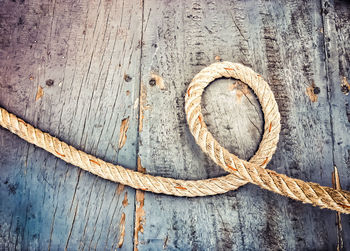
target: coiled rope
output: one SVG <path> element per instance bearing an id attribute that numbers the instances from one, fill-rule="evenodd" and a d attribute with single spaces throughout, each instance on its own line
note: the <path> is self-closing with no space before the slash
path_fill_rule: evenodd
<path id="1" fill-rule="evenodd" d="M 224 62 L 217 62 L 203 69 L 194 77 L 187 90 L 185 98 L 185 110 L 189 128 L 197 143 L 204 152 L 210 156 L 212 160 L 230 174 L 221 177 L 201 180 L 180 180 L 148 175 L 106 162 L 73 147 L 48 134 L 41 131 L 0 107 L 0 125 L 30 143 L 44 149 L 59 158 L 105 179 L 120 183 L 141 190 L 178 196 L 185 196 L 190 197 L 220 194 L 237 188 L 249 182 L 266 189 L 302 202 L 348 214 L 350 213 L 350 192 L 343 190 L 337 190 L 314 183 L 292 178 L 265 168 L 276 149 L 279 137 L 280 127 L 280 116 L 275 98 L 269 86 L 262 77 L 249 68 L 238 63 Z M 263 137 L 258 150 L 249 162 L 240 159 L 220 145 L 208 130 L 201 112 L 201 96 L 206 86 L 216 79 L 222 77 L 238 79 L 250 86 L 257 96 L 260 102 L 264 116 L 265 124 Z"/>

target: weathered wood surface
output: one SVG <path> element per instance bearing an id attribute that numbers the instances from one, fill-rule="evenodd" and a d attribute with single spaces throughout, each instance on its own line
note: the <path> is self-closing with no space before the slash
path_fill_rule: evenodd
<path id="1" fill-rule="evenodd" d="M 331 186 L 333 166 L 337 164 L 342 187 L 350 191 L 350 95 L 346 95 L 345 81 L 350 78 L 350 46 L 350 4 L 345 2 L 323 2 L 279 1 L 270 2 L 242 1 L 91 1 L 85 0 L 80 2 L 0 1 L 0 63 L 1 67 L 0 105 L 38 127 L 81 149 L 107 160 L 135 169 L 145 168 L 147 173 L 186 179 L 201 179 L 225 174 L 196 145 L 187 127 L 184 111 L 184 95 L 188 84 L 196 73 L 205 66 L 220 59 L 243 63 L 257 71 L 269 82 L 276 97 L 282 117 L 282 130 L 277 151 L 268 167 L 291 176 Z M 223 195 L 200 198 L 180 198 L 141 192 L 106 181 L 64 163 L 42 150 L 28 144 L 0 128 L 0 216 L 0 249 L 85 249 L 110 250 L 115 248 L 146 250 L 223 250 L 301 250 L 305 249 L 328 250 L 336 248 L 338 236 L 335 213 L 305 205 L 249 185 Z M 263 127 L 261 110 L 254 94 L 238 81 L 221 79 L 208 87 L 203 99 L 204 119 L 217 139 L 231 151 L 246 159 L 253 155 L 259 143 Z M 350 248 L 350 217 L 343 214 L 342 221 L 344 247 Z M 124 147 L 117 147 L 124 131 L 127 136 Z M 44 95 L 35 102 L 38 86 L 43 88 Z M 52 86 L 45 85 L 47 79 L 55 80 Z"/>
<path id="2" fill-rule="evenodd" d="M 142 9 L 140 5 L 129 2 L 101 1 L 85 1 L 81 2 L 61 1 L 55 2 L 29 1 L 1 2 L 1 86 L 0 99 L 1 105 L 36 126 L 64 140 L 77 147 L 107 160 L 120 163 L 130 168 L 135 168 L 136 159 L 137 125 L 137 111 L 133 107 L 138 96 L 139 84 L 139 66 L 141 50 L 138 46 L 140 38 Z M 111 250 L 117 247 L 121 233 L 120 220 L 125 216 L 125 250 L 133 244 L 134 199 L 135 191 L 101 179 L 79 169 L 66 164 L 42 150 L 29 145 L 1 128 L 1 249 L 37 249 L 68 250 L 87 249 Z M 119 132 L 122 120 L 129 117 L 129 126 L 124 147 L 118 151 Z M 38 86 L 42 86 L 44 94 L 39 100 L 35 101 Z M 54 84 L 50 86 L 45 85 L 48 79 L 54 80 Z M 128 82 L 124 80 L 124 74 L 128 74 L 132 79 Z M 129 203 L 122 204 L 126 193 Z"/>

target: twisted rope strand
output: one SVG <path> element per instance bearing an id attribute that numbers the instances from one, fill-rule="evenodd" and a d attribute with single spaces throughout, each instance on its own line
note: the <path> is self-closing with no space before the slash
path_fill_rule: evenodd
<path id="1" fill-rule="evenodd" d="M 35 128 L 21 119 L 12 114 L 0 107 L 0 125 L 30 143 L 36 146 L 44 149 L 59 158 L 71 164 L 79 167 L 103 178 L 139 189 L 156 193 L 161 193 L 178 196 L 184 196 L 193 197 L 220 194 L 228 191 L 237 189 L 241 185 L 247 183 L 238 179 L 232 174 L 227 175 L 222 177 L 203 180 L 178 180 L 174 179 L 148 175 L 125 168 L 121 166 L 106 162 L 102 160 L 77 149 L 54 137 Z"/>
<path id="2" fill-rule="evenodd" d="M 280 127 L 280 116 L 274 96 L 268 84 L 257 74 L 251 69 L 240 64 L 225 62 L 219 62 L 205 68 L 194 77 L 188 88 L 185 98 L 185 111 L 190 130 L 201 149 L 212 158 L 214 162 L 231 174 L 222 177 L 200 180 L 181 180 L 150 175 L 130 170 L 118 165 L 111 164 L 77 149 L 54 137 L 37 129 L 0 107 L 0 125 L 32 144 L 44 149 L 59 158 L 105 179 L 120 183 L 134 188 L 157 193 L 190 197 L 220 194 L 237 188 L 249 182 L 276 193 L 317 206 L 334 210 L 344 213 L 350 213 L 350 192 L 342 190 L 337 190 L 314 183 L 291 178 L 270 170 L 264 169 L 272 157 L 276 149 L 279 137 Z M 251 87 L 260 101 L 265 120 L 264 133 L 259 148 L 249 162 L 240 159 L 219 144 L 208 130 L 201 111 L 201 96 L 206 86 L 216 79 L 222 77 L 239 79 Z"/>

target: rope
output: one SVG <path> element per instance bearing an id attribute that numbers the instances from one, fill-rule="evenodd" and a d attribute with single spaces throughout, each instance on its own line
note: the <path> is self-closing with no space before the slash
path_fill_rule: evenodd
<path id="1" fill-rule="evenodd" d="M 265 168 L 276 149 L 279 137 L 280 127 L 280 116 L 274 96 L 269 86 L 262 78 L 251 69 L 240 64 L 228 62 L 217 62 L 203 69 L 194 77 L 187 90 L 185 98 L 185 111 L 190 130 L 201 149 L 212 158 L 212 160 L 230 174 L 221 177 L 201 180 L 181 180 L 150 175 L 127 169 L 121 166 L 106 162 L 73 147 L 48 134 L 41 131 L 0 107 L 0 125 L 30 143 L 44 149 L 59 158 L 105 179 L 120 183 L 141 190 L 171 195 L 193 197 L 220 194 L 237 188 L 249 182 L 276 193 L 310 204 L 344 213 L 350 214 L 350 192 L 342 190 L 337 190 L 314 183 L 292 178 Z M 259 99 L 264 115 L 265 125 L 263 138 L 255 155 L 248 161 L 242 160 L 227 150 L 219 144 L 208 130 L 201 112 L 201 96 L 206 86 L 219 77 L 233 78 L 238 79 L 250 86 Z"/>

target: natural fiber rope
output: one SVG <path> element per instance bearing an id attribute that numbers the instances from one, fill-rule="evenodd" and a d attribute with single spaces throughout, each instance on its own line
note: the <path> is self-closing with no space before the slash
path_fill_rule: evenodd
<path id="1" fill-rule="evenodd" d="M 264 168 L 271 158 L 276 149 L 280 130 L 280 116 L 274 96 L 268 84 L 257 74 L 251 69 L 240 64 L 225 62 L 218 62 L 205 68 L 195 76 L 188 88 L 186 95 L 185 109 L 190 130 L 201 149 L 213 159 L 213 161 L 231 174 L 217 178 L 201 180 L 179 180 L 149 175 L 127 169 L 121 166 L 109 163 L 74 148 L 52 136 L 37 129 L 0 107 L 0 125 L 27 141 L 46 150 L 61 159 L 103 178 L 139 189 L 156 193 L 162 193 L 171 195 L 192 197 L 218 194 L 233 190 L 249 182 L 257 185 L 263 188 L 294 199 L 317 206 L 334 210 L 344 213 L 350 213 L 350 192 L 342 190 L 337 190 L 314 183 L 291 178 Z M 239 79 L 250 86 L 259 99 L 264 114 L 265 126 L 265 131 L 258 150 L 249 162 L 242 160 L 230 153 L 216 141 L 205 125 L 201 111 L 201 96 L 206 86 L 219 77 L 234 78 Z"/>

